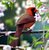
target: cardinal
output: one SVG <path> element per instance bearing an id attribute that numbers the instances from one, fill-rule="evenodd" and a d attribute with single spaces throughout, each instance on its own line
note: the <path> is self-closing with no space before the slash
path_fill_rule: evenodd
<path id="1" fill-rule="evenodd" d="M 35 14 L 37 11 L 38 10 L 34 7 L 31 7 L 27 8 L 25 12 L 18 20 L 16 24 L 17 25 L 16 29 L 16 33 L 13 35 L 18 38 L 18 39 L 13 41 L 11 44 L 11 46 L 13 46 L 14 47 L 19 45 L 19 40 L 20 36 L 21 36 L 23 30 L 31 27 L 35 22 L 35 17 L 34 19 Z"/>

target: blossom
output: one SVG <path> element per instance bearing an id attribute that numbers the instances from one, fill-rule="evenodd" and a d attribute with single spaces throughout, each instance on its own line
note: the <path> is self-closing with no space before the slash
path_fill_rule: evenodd
<path id="1" fill-rule="evenodd" d="M 26 2 L 26 6 L 27 5 L 29 6 L 33 4 L 32 0 L 27 0 Z"/>
<path id="2" fill-rule="evenodd" d="M 33 4 L 32 0 L 28 0 L 25 2 L 24 0 L 22 3 L 22 7 L 24 8 L 35 7 L 35 4 Z"/>
<path id="3" fill-rule="evenodd" d="M 9 31 L 8 31 L 4 34 L 7 36 L 11 34 L 13 32 Z"/>
<path id="4" fill-rule="evenodd" d="M 24 9 L 26 5 L 25 1 L 22 1 L 22 6 Z"/>
<path id="5" fill-rule="evenodd" d="M 43 6 L 43 8 L 42 6 L 39 10 L 39 13 L 42 15 L 43 14 L 48 10 Z"/>
<path id="6" fill-rule="evenodd" d="M 3 48 L 3 50 L 11 50 L 11 46 L 7 45 L 6 44 Z"/>
<path id="7" fill-rule="evenodd" d="M 49 18 L 47 21 L 48 25 L 49 23 Z"/>
<path id="8" fill-rule="evenodd" d="M 4 30 L 4 23 L 0 23 L 0 30 Z"/>
<path id="9" fill-rule="evenodd" d="M 6 6 L 4 5 L 0 2 L 0 17 L 4 16 L 4 13 L 2 13 L 6 10 Z"/>
<path id="10" fill-rule="evenodd" d="M 4 16 L 4 13 L 2 11 L 0 14 L 0 17 Z"/>
<path id="11" fill-rule="evenodd" d="M 6 2 L 9 4 L 10 4 L 10 2 Z"/>
<path id="12" fill-rule="evenodd" d="M 27 50 L 32 50 L 32 47 L 27 47 Z"/>
<path id="13" fill-rule="evenodd" d="M 7 9 L 5 5 L 3 5 L 0 1 L 0 11 L 5 11 Z"/>
<path id="14" fill-rule="evenodd" d="M 48 2 L 48 0 L 39 0 L 42 2 Z"/>
<path id="15" fill-rule="evenodd" d="M 16 23 L 17 23 L 17 22 L 20 17 L 21 16 L 17 16 L 14 18 Z"/>
<path id="16" fill-rule="evenodd" d="M 21 7 L 18 7 L 16 11 L 16 14 L 19 15 L 21 11 Z"/>
<path id="17" fill-rule="evenodd" d="M 29 43 L 25 40 L 21 42 L 21 46 L 26 47 L 24 46 L 29 46 L 31 44 Z"/>
<path id="18" fill-rule="evenodd" d="M 19 7 L 19 3 L 17 3 L 19 2 L 15 3 L 15 7 L 18 8 Z"/>
<path id="19" fill-rule="evenodd" d="M 40 14 L 35 14 L 35 17 L 34 17 L 36 21 L 41 21 L 41 17 Z"/>
<path id="20" fill-rule="evenodd" d="M 44 22 L 41 23 L 45 23 L 45 22 L 49 23 L 48 17 L 46 16 L 44 20 L 44 17 L 42 21 Z"/>

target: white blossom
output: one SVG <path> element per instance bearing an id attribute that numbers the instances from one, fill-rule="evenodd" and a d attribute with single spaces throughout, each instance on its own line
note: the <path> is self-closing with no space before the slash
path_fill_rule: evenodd
<path id="1" fill-rule="evenodd" d="M 33 4 L 31 0 L 27 0 L 26 3 L 28 6 L 32 5 Z"/>
<path id="2" fill-rule="evenodd" d="M 31 44 L 29 43 L 25 40 L 24 41 L 23 40 L 21 44 L 23 47 L 27 46 L 27 47 Z"/>
<path id="3" fill-rule="evenodd" d="M 48 25 L 49 23 L 49 18 L 47 21 Z"/>
<path id="4" fill-rule="evenodd" d="M 18 7 L 16 11 L 16 14 L 19 15 L 21 11 L 21 7 Z"/>
<path id="5" fill-rule="evenodd" d="M 45 23 L 47 21 L 48 24 L 48 17 L 46 15 L 45 19 L 43 18 L 42 20 L 45 20 L 41 23 Z"/>
<path id="6" fill-rule="evenodd" d="M 46 12 L 47 11 L 46 7 L 42 7 L 41 10 L 42 12 Z"/>
<path id="7" fill-rule="evenodd" d="M 0 23 L 0 29 L 3 30 L 4 30 L 4 23 Z"/>
<path id="8" fill-rule="evenodd" d="M 28 0 L 25 2 L 24 0 L 22 3 L 22 7 L 26 8 L 26 9 L 30 7 L 35 7 L 35 4 L 33 4 L 32 0 Z"/>
<path id="9" fill-rule="evenodd" d="M 9 4 L 10 4 L 10 2 L 6 2 Z"/>
<path id="10" fill-rule="evenodd" d="M 1 3 L 3 2 L 0 2 L 0 3 L 0 11 L 5 11 L 7 9 L 5 5 Z"/>
<path id="11" fill-rule="evenodd" d="M 35 18 L 36 21 L 41 21 L 41 17 L 40 14 L 35 14 L 34 18 Z"/>
<path id="12" fill-rule="evenodd" d="M 47 21 L 48 19 L 47 15 L 46 17 L 45 17 Z"/>
<path id="13" fill-rule="evenodd" d="M 6 44 L 3 48 L 3 50 L 11 50 L 11 46 L 7 45 Z"/>
<path id="14" fill-rule="evenodd" d="M 48 2 L 48 0 L 39 0 L 42 2 Z"/>
<path id="15" fill-rule="evenodd" d="M 4 13 L 3 12 L 7 9 L 5 5 L 2 4 L 2 2 L 0 2 L 0 17 L 4 16 Z"/>
<path id="16" fill-rule="evenodd" d="M 25 7 L 26 9 L 30 7 L 35 7 L 35 4 L 30 4 L 32 5 L 26 5 Z"/>
<path id="17" fill-rule="evenodd" d="M 8 31 L 4 34 L 7 36 L 8 36 L 13 32 L 9 31 Z"/>
<path id="18" fill-rule="evenodd" d="M 39 10 L 39 13 L 42 15 L 43 14 L 48 10 L 43 6 L 43 8 L 42 6 Z"/>
<path id="19" fill-rule="evenodd" d="M 4 13 L 2 11 L 0 14 L 0 17 L 4 16 Z"/>
<path id="20" fill-rule="evenodd" d="M 24 0 L 22 3 L 22 7 L 25 8 L 26 4 Z"/>
<path id="21" fill-rule="evenodd" d="M 15 19 L 15 23 L 17 23 L 17 22 L 20 17 L 21 16 L 17 16 L 13 19 Z"/>
<path id="22" fill-rule="evenodd" d="M 17 3 L 19 2 L 15 3 L 15 7 L 18 8 L 19 7 L 19 3 Z"/>
<path id="23" fill-rule="evenodd" d="M 27 47 L 27 50 L 32 50 L 32 47 Z"/>

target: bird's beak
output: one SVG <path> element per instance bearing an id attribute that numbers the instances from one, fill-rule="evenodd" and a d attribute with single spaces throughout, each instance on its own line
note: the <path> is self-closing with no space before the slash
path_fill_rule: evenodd
<path id="1" fill-rule="evenodd" d="M 35 8 L 34 12 L 38 12 L 37 8 L 36 10 Z"/>

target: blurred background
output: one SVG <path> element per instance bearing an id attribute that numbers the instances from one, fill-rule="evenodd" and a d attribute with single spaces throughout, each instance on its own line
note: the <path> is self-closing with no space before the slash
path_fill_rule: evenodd
<path id="1" fill-rule="evenodd" d="M 0 3 L 0 30 L 9 30 L 13 31 L 16 30 L 16 22 L 19 16 L 20 17 L 25 11 L 25 2 L 28 2 L 25 0 L 1 0 Z M 46 18 L 48 18 L 49 14 L 48 15 L 48 10 L 47 11 L 46 13 L 45 11 L 45 13 L 40 10 L 43 9 L 41 10 L 46 11 L 46 9 L 48 9 L 49 9 L 48 6 L 49 8 L 49 2 L 48 4 L 46 0 L 45 2 L 43 1 L 37 0 L 39 1 L 35 0 L 36 1 L 32 0 L 29 0 L 28 3 L 30 1 L 30 4 L 32 1 L 32 4 L 36 4 L 35 5 L 39 11 L 39 12 L 41 16 L 41 17 L 45 19 Z M 42 30 L 43 29 L 42 24 L 43 21 L 38 22 L 40 21 L 36 21 L 35 26 L 35 28 L 33 29 L 37 30 L 35 29 L 40 30 L 38 29 Z M 45 23 L 48 24 L 48 22 Z M 2 29 L 1 27 L 2 24 Z M 44 8 L 42 8 L 42 7 L 43 7 Z M 47 15 L 46 16 L 46 14 L 47 14 Z M 40 19 L 40 18 L 39 17 L 39 19 Z M 36 18 L 36 20 L 37 20 L 37 19 Z M 48 19 L 48 21 L 49 21 L 49 20 Z M 38 27 L 38 25 L 39 25 L 39 26 Z"/>
<path id="2" fill-rule="evenodd" d="M 34 34 L 34 33 L 31 33 L 29 35 L 26 33 L 26 34 L 24 34 L 21 36 L 21 38 L 20 37 L 21 41 L 27 41 L 30 44 L 30 43 L 32 44 L 33 43 L 36 44 L 36 41 L 34 41 L 39 39 L 40 42 L 39 43 L 42 44 L 43 40 L 45 40 L 46 39 L 47 40 L 49 38 L 49 0 L 0 0 L 0 32 L 3 32 L 3 31 L 15 31 L 16 30 L 16 23 L 19 17 L 25 12 L 25 6 L 26 6 L 26 3 L 29 4 L 31 3 L 31 4 L 35 4 L 35 7 L 38 9 L 39 12 L 36 14 L 35 18 L 36 18 L 36 21 L 34 27 L 32 28 L 32 31 L 43 31 L 41 34 L 39 33 L 38 34 L 36 33 Z M 9 36 L 7 37 L 7 36 L 4 35 L 4 36 L 0 37 L 0 44 L 7 44 L 7 39 L 8 39 L 8 37 L 11 37 Z M 48 31 L 46 33 L 44 31 Z M 41 39 L 40 37 L 42 37 Z M 2 40 L 5 39 L 5 40 Z M 44 35 L 42 36 L 42 35 Z M 29 36 L 27 37 L 27 36 Z M 44 31 L 43 30 L 44 30 Z M 47 34 L 46 34 L 47 33 Z M 41 42 L 42 41 L 42 42 Z M 34 42 L 35 42 L 35 43 Z M 45 42 L 44 42 L 45 43 Z M 36 46 L 36 45 L 35 46 Z"/>

